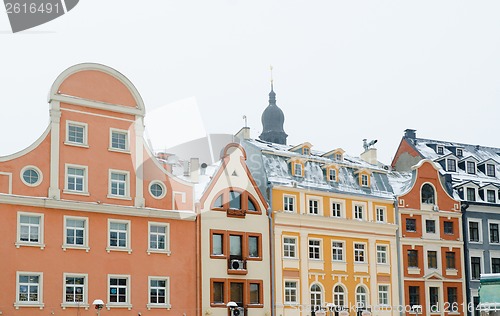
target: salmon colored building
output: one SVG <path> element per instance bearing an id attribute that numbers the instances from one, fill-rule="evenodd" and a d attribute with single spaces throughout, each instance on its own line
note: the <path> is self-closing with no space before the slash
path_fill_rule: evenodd
<path id="1" fill-rule="evenodd" d="M 407 315 L 414 315 L 416 311 L 423 315 L 464 315 L 464 308 L 465 288 L 463 263 L 464 259 L 462 223 L 462 215 L 459 201 L 450 196 L 444 185 L 439 171 L 441 167 L 429 160 L 421 160 L 413 169 L 410 182 L 404 186 L 403 192 L 397 196 L 399 214 L 400 230 L 401 272 L 403 300 Z"/>
<path id="2" fill-rule="evenodd" d="M 173 176 L 160 165 L 146 146 L 143 137 L 145 109 L 141 96 L 129 80 L 114 69 L 99 64 L 79 64 L 66 70 L 56 79 L 49 92 L 50 125 L 36 142 L 24 150 L 6 157 L 0 157 L 0 204 L 2 227 L 0 231 L 0 285 L 0 315 L 95 315 L 93 301 L 100 298 L 104 303 L 101 315 L 193 315 L 197 314 L 196 275 L 196 217 L 193 207 L 193 185 Z"/>

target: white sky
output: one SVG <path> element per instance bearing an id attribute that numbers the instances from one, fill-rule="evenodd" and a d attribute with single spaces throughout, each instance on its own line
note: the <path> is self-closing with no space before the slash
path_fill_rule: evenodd
<path id="1" fill-rule="evenodd" d="M 269 86 L 269 64 L 273 65 L 278 105 L 286 112 L 285 128 L 290 145 L 310 141 L 318 151 L 342 147 L 351 155 L 361 154 L 363 138 L 378 139 L 379 160 L 389 163 L 406 128 L 418 129 L 416 136 L 499 147 L 500 123 L 500 34 L 500 1 L 389 1 L 367 0 L 350 1 L 238 0 L 183 1 L 161 0 L 136 1 L 124 0 L 81 0 L 77 7 L 62 17 L 24 33 L 12 34 L 5 11 L 0 9 L 0 155 L 9 154 L 28 146 L 43 132 L 48 122 L 47 92 L 58 74 L 71 65 L 83 62 L 96 62 L 108 65 L 123 73 L 135 84 L 146 103 L 147 111 L 195 96 L 206 131 L 213 133 L 235 133 L 244 125 L 242 117 L 245 113 L 254 138 L 261 133 L 261 113 L 267 105 Z M 164 122 L 174 119 L 174 112 Z M 164 137 L 177 137 L 172 132 Z"/>

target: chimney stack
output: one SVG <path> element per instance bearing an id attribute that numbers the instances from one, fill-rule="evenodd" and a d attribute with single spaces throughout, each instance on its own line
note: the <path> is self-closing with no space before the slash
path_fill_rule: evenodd
<path id="1" fill-rule="evenodd" d="M 190 180 L 193 182 L 198 183 L 199 181 L 199 169 L 200 165 L 199 162 L 199 158 L 191 158 L 190 161 Z"/>
<path id="2" fill-rule="evenodd" d="M 412 129 L 407 129 L 403 132 L 405 132 L 404 136 L 405 138 L 414 139 L 416 138 L 416 130 Z"/>

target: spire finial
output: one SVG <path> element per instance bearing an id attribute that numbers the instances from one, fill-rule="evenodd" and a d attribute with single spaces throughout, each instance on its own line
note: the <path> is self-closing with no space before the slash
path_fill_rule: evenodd
<path id="1" fill-rule="evenodd" d="M 270 65 L 270 72 L 271 80 L 270 78 L 271 85 L 271 89 L 273 92 L 273 67 L 274 66 Z"/>

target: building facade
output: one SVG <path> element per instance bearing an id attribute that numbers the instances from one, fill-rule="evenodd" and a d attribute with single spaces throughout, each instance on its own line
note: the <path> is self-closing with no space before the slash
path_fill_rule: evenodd
<path id="1" fill-rule="evenodd" d="M 6 157 L 0 157 L 0 206 L 3 228 L 0 232 L 1 283 L 0 314 L 8 315 L 95 315 L 92 304 L 95 299 L 103 300 L 105 315 L 162 315 L 173 314 L 195 315 L 197 305 L 195 264 L 196 225 L 193 204 L 193 185 L 174 177 L 165 170 L 152 155 L 143 139 L 145 107 L 139 93 L 127 78 L 112 68 L 97 64 L 81 64 L 68 68 L 56 79 L 49 92 L 50 124 L 41 137 L 27 149 Z"/>

